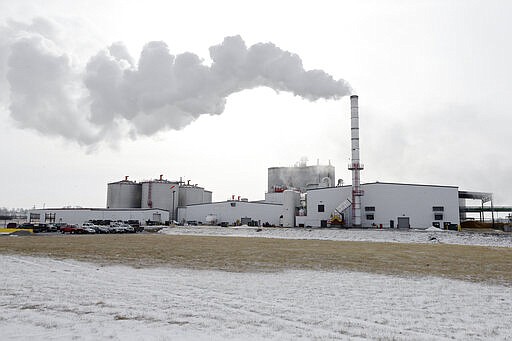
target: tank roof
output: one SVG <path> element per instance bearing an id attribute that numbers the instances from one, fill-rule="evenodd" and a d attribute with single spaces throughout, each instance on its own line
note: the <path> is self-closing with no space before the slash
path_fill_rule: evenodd
<path id="1" fill-rule="evenodd" d="M 140 183 L 135 182 L 137 181 L 127 180 L 123 180 L 119 181 L 108 183 L 108 185 L 117 184 L 125 184 L 136 185 L 140 185 Z"/>
<path id="2" fill-rule="evenodd" d="M 327 167 L 336 168 L 332 165 L 331 165 L 327 164 L 329 165 L 309 165 L 299 166 L 285 166 L 273 167 L 269 167 L 268 170 L 281 169 L 288 169 L 305 168 L 315 168 L 319 167 L 324 168 L 329 168 Z"/>

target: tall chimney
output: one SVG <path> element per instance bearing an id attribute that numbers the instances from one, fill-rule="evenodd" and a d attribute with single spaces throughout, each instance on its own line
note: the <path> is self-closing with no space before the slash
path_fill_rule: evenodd
<path id="1" fill-rule="evenodd" d="M 358 102 L 358 96 L 353 94 L 350 98 L 351 102 L 351 155 L 352 159 L 348 169 L 352 171 L 352 227 L 361 227 L 361 198 L 364 194 L 361 188 L 360 181 L 360 170 L 362 170 L 364 166 L 360 163 L 359 144 L 359 125 Z"/>

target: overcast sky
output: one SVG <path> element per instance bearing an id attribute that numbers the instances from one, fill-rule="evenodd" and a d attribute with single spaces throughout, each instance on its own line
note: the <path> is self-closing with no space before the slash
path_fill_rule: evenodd
<path id="1" fill-rule="evenodd" d="M 1 129 L 0 206 L 17 207 L 106 206 L 106 183 L 121 180 L 126 174 L 135 181 L 156 178 L 162 173 L 168 180 L 183 178 L 211 190 L 215 201 L 225 200 L 233 194 L 255 200 L 264 198 L 268 167 L 290 166 L 306 156 L 311 164 L 331 162 L 336 168 L 336 177 L 350 184 L 350 120 L 349 93 L 359 94 L 360 109 L 362 182 L 375 181 L 451 185 L 467 190 L 494 192 L 496 204 L 512 204 L 512 65 L 511 1 L 274 1 L 241 2 L 229 1 L 16 1 L 0 0 L 0 119 Z"/>

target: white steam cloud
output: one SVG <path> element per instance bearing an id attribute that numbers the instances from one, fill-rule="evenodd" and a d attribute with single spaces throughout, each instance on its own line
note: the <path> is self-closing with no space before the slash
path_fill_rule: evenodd
<path id="1" fill-rule="evenodd" d="M 211 65 L 205 65 L 202 59 L 193 53 L 171 54 L 166 43 L 159 41 L 150 42 L 145 45 L 137 63 L 122 43 L 115 43 L 91 57 L 84 68 L 77 67 L 74 58 L 60 48 L 61 30 L 56 23 L 40 18 L 29 24 L 10 22 L 0 28 L 0 101 L 9 108 L 10 114 L 20 127 L 34 129 L 44 134 L 61 136 L 84 145 L 94 145 L 112 134 L 120 124 L 128 124 L 131 136 L 150 135 L 163 130 L 183 128 L 203 114 L 215 115 L 223 113 L 228 95 L 247 89 L 263 86 L 269 87 L 277 91 L 286 91 L 309 100 L 326 99 L 337 99 L 350 94 L 351 88 L 343 79 L 338 80 L 321 70 L 305 70 L 298 55 L 283 50 L 271 43 L 259 43 L 248 47 L 240 36 L 226 37 L 221 44 L 210 47 Z"/>

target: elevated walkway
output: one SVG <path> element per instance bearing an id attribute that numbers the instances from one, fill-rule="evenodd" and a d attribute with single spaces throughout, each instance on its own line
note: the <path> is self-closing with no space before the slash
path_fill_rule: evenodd
<path id="1" fill-rule="evenodd" d="M 512 206 L 494 206 L 493 201 L 493 194 L 486 192 L 481 192 L 459 191 L 459 197 L 460 207 L 459 205 L 460 220 L 462 221 L 466 220 L 466 213 L 479 213 L 480 221 L 484 221 L 484 212 L 490 212 L 494 224 L 494 212 L 512 212 Z M 480 206 L 466 206 L 464 200 L 465 199 L 478 200 L 482 201 Z M 491 204 L 488 207 L 483 205 L 488 202 Z"/>
<path id="2" fill-rule="evenodd" d="M 512 212 L 512 206 L 494 206 L 490 207 L 486 206 L 462 206 L 459 208 L 460 212 L 470 213 L 489 212 Z"/>

